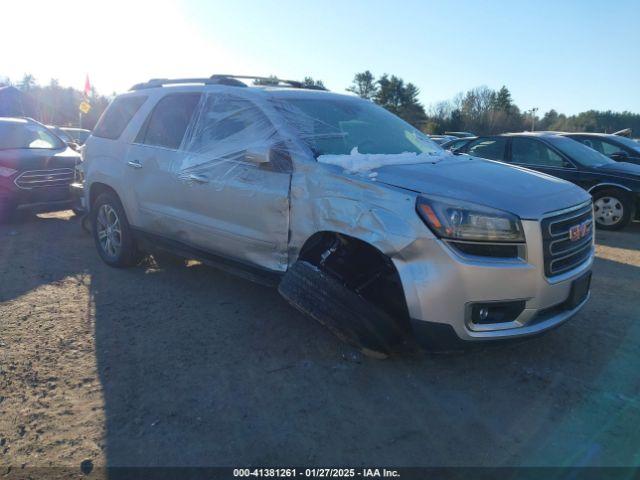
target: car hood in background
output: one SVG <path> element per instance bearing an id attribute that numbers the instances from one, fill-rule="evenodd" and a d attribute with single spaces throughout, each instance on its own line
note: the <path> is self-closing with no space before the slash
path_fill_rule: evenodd
<path id="1" fill-rule="evenodd" d="M 597 171 L 609 174 L 623 177 L 640 181 L 640 165 L 632 163 L 624 162 L 614 162 L 601 165 L 595 168 Z"/>
<path id="2" fill-rule="evenodd" d="M 73 168 L 76 164 L 80 162 L 80 154 L 69 148 L 64 149 L 18 149 L 0 150 L 0 166 L 22 171 L 27 170 L 44 170 L 60 168 Z"/>
<path id="3" fill-rule="evenodd" d="M 591 199 L 590 195 L 582 189 L 566 181 L 524 168 L 506 165 L 502 163 L 467 156 L 448 159 L 435 163 L 390 166 L 378 168 L 375 181 L 418 192 L 472 202 L 513 213 L 524 219 L 538 219 L 544 214 L 577 205 Z"/>

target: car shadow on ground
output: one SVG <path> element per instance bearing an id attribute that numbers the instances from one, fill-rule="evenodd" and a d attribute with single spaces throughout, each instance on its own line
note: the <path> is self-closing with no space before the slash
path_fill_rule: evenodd
<path id="1" fill-rule="evenodd" d="M 560 328 L 536 339 L 453 355 L 406 354 L 383 361 L 366 358 L 340 342 L 320 325 L 295 311 L 273 290 L 199 264 L 157 267 L 150 263 L 121 271 L 102 264 L 89 237 L 75 220 L 39 217 L 17 227 L 20 248 L 33 251 L 12 284 L 2 288 L 2 302 L 42 286 L 74 275 L 89 286 L 87 323 L 94 326 L 97 369 L 103 397 L 105 423 L 102 444 L 108 466 L 323 465 L 622 465 L 637 464 L 640 380 L 636 376 L 640 355 L 640 315 L 637 298 L 640 270 L 636 265 L 605 259 L 595 260 L 592 300 L 580 314 Z M 598 240 L 625 250 L 633 238 L 613 232 Z M 13 246 L 0 250 L 3 269 L 12 268 Z M 0 236 L 10 233 L 2 226 Z"/>
<path id="2" fill-rule="evenodd" d="M 624 229 L 619 231 L 610 231 L 596 230 L 596 242 L 601 245 L 617 248 L 640 250 L 640 221 L 633 222 Z"/>
<path id="3" fill-rule="evenodd" d="M 640 335 L 633 282 L 640 282 L 640 268 L 599 259 L 596 269 L 609 273 L 594 278 L 594 298 L 582 313 L 566 325 L 539 338 L 519 343 L 480 349 L 457 355 L 402 355 L 383 361 L 366 358 L 337 340 L 316 323 L 291 309 L 275 291 L 201 265 L 158 269 L 141 267 L 118 272 L 98 264 L 91 267 L 91 292 L 95 305 L 96 351 L 106 407 L 106 446 L 109 465 L 299 465 L 303 464 L 478 465 L 581 465 L 626 464 L 637 459 L 637 426 L 640 422 L 636 402 L 639 383 L 635 376 Z M 613 284 L 619 289 L 614 295 L 606 290 Z"/>
<path id="4" fill-rule="evenodd" d="M 4 280 L 0 289 L 0 302 L 5 302 L 18 297 L 43 285 L 54 283 L 71 276 L 78 276 L 78 281 L 84 281 L 82 277 L 87 271 L 84 255 L 87 238 L 80 229 L 79 216 L 63 217 L 52 214 L 38 216 L 30 214 L 22 213 L 17 219 L 9 223 L 0 223 L 0 278 Z M 29 251 L 28 255 L 20 254 Z"/>

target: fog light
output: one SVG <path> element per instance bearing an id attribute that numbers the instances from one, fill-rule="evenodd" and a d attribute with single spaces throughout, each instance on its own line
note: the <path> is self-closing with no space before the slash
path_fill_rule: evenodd
<path id="1" fill-rule="evenodd" d="M 512 322 L 521 314 L 525 307 L 525 301 L 508 301 L 506 302 L 476 303 L 472 305 L 471 312 L 471 322 L 475 324 L 488 324 Z"/>

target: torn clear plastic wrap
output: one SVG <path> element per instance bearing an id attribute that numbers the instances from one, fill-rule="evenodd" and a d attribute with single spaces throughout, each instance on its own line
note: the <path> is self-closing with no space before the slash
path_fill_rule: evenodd
<path id="1" fill-rule="evenodd" d="M 318 162 L 334 165 L 341 167 L 348 173 L 356 173 L 369 171 L 384 166 L 414 164 L 430 162 L 435 163 L 441 159 L 431 154 L 425 153 L 417 154 L 414 152 L 405 152 L 398 154 L 363 154 L 358 151 L 358 147 L 354 147 L 349 155 L 321 155 L 317 158 Z"/>
<path id="2" fill-rule="evenodd" d="M 214 169 L 225 176 L 231 175 L 237 166 L 245 164 L 265 164 L 272 170 L 285 171 L 288 167 L 288 162 L 281 157 L 289 151 L 283 137 L 264 111 L 251 100 L 234 95 L 215 93 L 206 93 L 202 97 L 196 111 L 195 117 L 185 135 L 181 149 L 188 153 L 173 169 L 180 178 L 188 179 L 190 174 L 201 173 Z M 224 164 L 228 169 L 220 169 Z"/>
<path id="3" fill-rule="evenodd" d="M 275 171 L 291 171 L 293 155 L 341 167 L 348 172 L 363 172 L 387 165 L 435 162 L 444 156 L 444 151 L 422 134 L 389 113 L 374 105 L 347 97 L 337 99 L 320 96 L 316 99 L 290 97 L 231 94 L 216 92 L 207 92 L 202 95 L 194 117 L 184 137 L 181 148 L 186 154 L 171 168 L 178 177 L 188 181 L 190 175 L 208 173 L 220 182 L 231 177 L 240 165 L 254 164 Z M 378 144 L 393 151 L 378 152 Z"/>

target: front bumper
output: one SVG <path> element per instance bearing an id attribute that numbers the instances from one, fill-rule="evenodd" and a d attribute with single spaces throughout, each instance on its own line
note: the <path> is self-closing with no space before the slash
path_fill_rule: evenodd
<path id="1" fill-rule="evenodd" d="M 576 314 L 586 303 L 588 296 L 577 306 L 567 307 L 573 281 L 592 269 L 594 254 L 593 244 L 588 259 L 574 269 L 552 278 L 546 278 L 544 271 L 543 245 L 540 223 L 535 221 L 522 221 L 526 240 L 526 258 L 498 260 L 464 256 L 443 241 L 435 238 L 418 240 L 405 249 L 393 259 L 403 284 L 407 305 L 417 340 L 430 347 L 435 336 L 447 337 L 452 331 L 454 339 L 466 342 L 491 341 L 535 335 L 558 326 Z M 473 323 L 470 318 L 470 304 L 479 303 L 524 301 L 524 309 L 512 321 L 481 325 Z"/>
<path id="2" fill-rule="evenodd" d="M 42 212 L 59 210 L 63 210 L 71 207 L 73 203 L 72 197 L 68 186 L 53 188 L 47 188 L 28 190 L 17 189 L 14 185 L 7 188 L 0 189 L 0 203 L 5 204 L 12 209 L 21 210 L 27 210 L 37 212 Z"/>
<path id="3" fill-rule="evenodd" d="M 70 189 L 73 205 L 73 209 L 79 212 L 86 212 L 86 200 L 84 194 L 84 186 L 82 182 L 75 182 L 70 185 Z"/>

